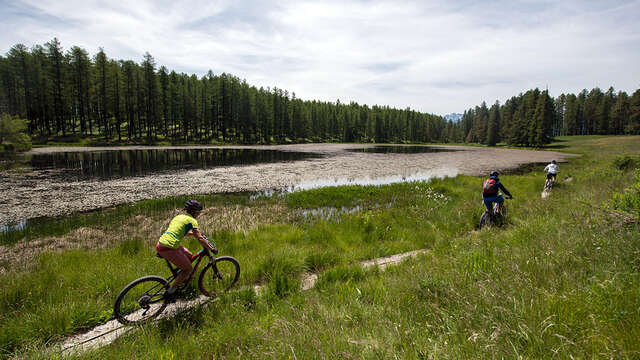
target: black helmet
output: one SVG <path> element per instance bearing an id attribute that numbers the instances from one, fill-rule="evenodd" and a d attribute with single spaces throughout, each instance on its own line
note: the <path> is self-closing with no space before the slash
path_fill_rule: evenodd
<path id="1" fill-rule="evenodd" d="M 491 177 L 498 177 L 499 175 L 500 174 L 496 171 L 492 171 L 490 174 Z"/>
<path id="2" fill-rule="evenodd" d="M 551 162 L 552 164 L 556 164 L 556 160 L 552 160 Z"/>
<path id="3" fill-rule="evenodd" d="M 187 200 L 184 207 L 186 211 L 190 213 L 203 211 L 202 210 L 203 208 L 201 204 L 196 200 Z"/>

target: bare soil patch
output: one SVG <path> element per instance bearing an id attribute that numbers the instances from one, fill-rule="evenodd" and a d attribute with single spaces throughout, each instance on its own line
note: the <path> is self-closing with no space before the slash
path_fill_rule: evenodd
<path id="1" fill-rule="evenodd" d="M 225 146 L 225 148 L 243 148 L 322 153 L 326 157 L 290 162 L 222 167 L 171 174 L 164 174 L 113 180 L 90 180 L 72 181 L 51 178 L 44 172 L 14 174 L 10 172 L 0 172 L 0 224 L 9 224 L 32 218 L 46 216 L 58 216 L 144 200 L 171 196 L 278 189 L 324 179 L 329 183 L 335 180 L 373 179 L 397 176 L 409 177 L 416 174 L 430 176 L 481 175 L 492 169 L 512 169 L 531 162 L 547 162 L 553 159 L 561 161 L 571 155 L 556 152 L 457 146 L 443 146 L 460 151 L 452 152 L 408 154 L 380 154 L 348 151 L 349 149 L 366 147 L 372 145 L 346 144 L 297 144 L 273 146 Z M 132 147 L 58 147 L 33 149 L 33 153 L 71 151 L 107 151 L 133 149 L 160 148 L 136 146 Z M 164 148 L 189 148 L 185 147 L 159 147 Z"/>

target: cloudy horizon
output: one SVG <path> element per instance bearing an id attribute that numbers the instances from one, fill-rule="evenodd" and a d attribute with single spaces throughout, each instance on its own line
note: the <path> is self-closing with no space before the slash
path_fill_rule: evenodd
<path id="1" fill-rule="evenodd" d="M 0 0 L 4 31 L 0 36 L 0 52 L 5 55 L 14 44 L 22 43 L 29 47 L 59 38 L 65 50 L 78 45 L 93 55 L 102 47 L 110 58 L 141 62 L 145 52 L 152 54 L 158 66 L 164 65 L 171 70 L 202 76 L 210 69 L 215 73 L 230 73 L 257 87 L 278 87 L 306 100 L 336 101 L 406 108 L 443 115 L 455 112 L 460 113 L 485 101 L 489 104 L 507 99 L 531 88 L 548 88 L 552 96 L 599 87 L 605 91 L 610 87 L 631 93 L 640 87 L 640 1 L 489 1 L 333 1 L 194 1 L 182 3 L 163 1 L 126 2 L 29 0 L 13 1 Z"/>

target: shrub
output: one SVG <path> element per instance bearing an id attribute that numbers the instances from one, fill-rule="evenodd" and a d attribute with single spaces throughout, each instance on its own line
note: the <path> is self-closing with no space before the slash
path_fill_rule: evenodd
<path id="1" fill-rule="evenodd" d="M 27 126 L 27 121 L 16 117 L 13 117 L 8 114 L 2 114 L 0 117 L 0 147 L 3 152 L 9 152 L 26 151 L 30 149 L 32 145 L 30 137 L 25 133 Z"/>
<path id="2" fill-rule="evenodd" d="M 640 159 L 637 157 L 627 155 L 623 155 L 621 156 L 617 156 L 614 160 L 614 165 L 618 170 L 622 170 L 624 171 L 632 169 L 637 168 L 640 163 Z"/>
<path id="3" fill-rule="evenodd" d="M 613 197 L 613 202 L 614 208 L 635 214 L 640 218 L 640 169 L 636 169 L 635 178 L 635 182 L 630 187 L 626 189 L 621 193 L 615 193 Z"/>

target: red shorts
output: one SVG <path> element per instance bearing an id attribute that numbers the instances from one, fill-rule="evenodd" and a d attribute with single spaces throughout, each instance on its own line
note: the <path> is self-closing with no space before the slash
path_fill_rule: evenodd
<path id="1" fill-rule="evenodd" d="M 174 249 L 167 247 L 163 245 L 158 242 L 156 245 L 156 249 L 158 253 L 162 258 L 166 259 L 175 265 L 180 269 L 187 272 L 192 270 L 191 259 L 192 255 L 187 249 L 182 246 Z"/>

